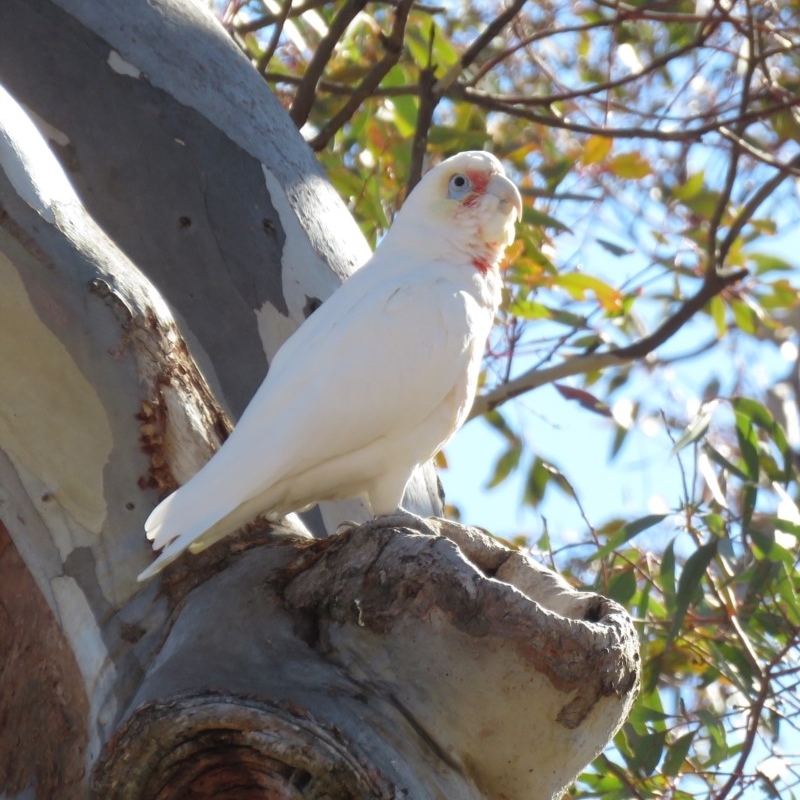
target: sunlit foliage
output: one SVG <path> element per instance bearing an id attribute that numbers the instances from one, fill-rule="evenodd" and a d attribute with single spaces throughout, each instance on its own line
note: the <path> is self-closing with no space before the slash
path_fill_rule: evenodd
<path id="1" fill-rule="evenodd" d="M 462 149 L 487 148 L 503 159 L 525 197 L 525 217 L 509 257 L 506 299 L 487 358 L 483 393 L 476 407 L 507 445 L 487 480 L 494 486 L 525 469 L 523 502 L 537 506 L 553 490 L 579 499 L 583 490 L 569 481 L 568 457 L 556 466 L 535 453 L 507 409 L 515 396 L 555 381 L 565 401 L 612 420 L 617 432 L 609 466 L 633 429 L 653 418 L 667 430 L 682 472 L 683 497 L 672 512 L 587 525 L 586 540 L 595 545 L 557 563 L 576 580 L 623 603 L 639 621 L 645 684 L 636 708 L 611 748 L 575 784 L 576 796 L 611 798 L 681 798 L 796 797 L 800 783 L 800 647 L 798 464 L 800 424 L 797 359 L 784 379 L 770 386 L 754 378 L 753 361 L 769 350 L 796 354 L 799 254 L 770 246 L 772 237 L 797 227 L 800 154 L 800 8 L 797 2 L 739 0 L 477 2 L 320 2 L 316 0 L 230 1 L 219 10 L 224 24 L 282 100 L 373 244 L 428 163 Z M 694 407 L 670 401 L 669 365 L 711 353 L 725 363 L 724 378 L 698 370 Z M 613 270 L 587 267 L 587 253 L 626 265 L 624 281 L 613 280 Z M 559 551 L 555 531 L 519 545 Z M 657 546 L 647 534 L 662 530 Z M 616 401 L 625 392 L 625 414 Z"/>

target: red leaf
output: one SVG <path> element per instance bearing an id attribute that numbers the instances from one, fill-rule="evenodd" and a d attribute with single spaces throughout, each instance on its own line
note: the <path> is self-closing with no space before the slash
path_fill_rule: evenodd
<path id="1" fill-rule="evenodd" d="M 607 404 L 585 390 L 562 384 L 555 383 L 554 386 L 561 395 L 566 399 L 578 402 L 583 407 L 589 410 L 606 417 L 611 417 L 612 413 Z"/>

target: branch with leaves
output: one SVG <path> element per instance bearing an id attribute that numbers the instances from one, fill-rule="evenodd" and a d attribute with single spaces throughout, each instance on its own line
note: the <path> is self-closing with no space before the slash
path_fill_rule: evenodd
<path id="1" fill-rule="evenodd" d="M 790 359 L 800 328 L 796 253 L 773 235 L 800 226 L 794 180 L 800 175 L 800 10 L 796 5 L 735 0 L 690 4 L 555 0 L 549 3 L 460 4 L 457 15 L 451 7 L 394 0 L 372 3 L 230 1 L 224 22 L 304 130 L 323 165 L 373 243 L 429 163 L 463 149 L 492 149 L 518 181 L 525 207 L 506 280 L 507 303 L 485 364 L 488 387 L 472 407 L 506 443 L 488 480 L 491 487 L 516 474 L 522 486 L 521 503 L 538 512 L 539 534 L 528 528 L 520 546 L 539 548 L 572 579 L 634 608 L 639 619 L 646 690 L 611 752 L 580 777 L 576 792 L 599 798 L 668 796 L 728 800 L 750 790 L 788 796 L 797 791 L 800 760 L 781 749 L 777 720 L 798 734 L 797 677 L 800 672 L 800 624 L 798 440 L 787 433 L 798 427 L 800 385 L 794 372 L 780 395 L 758 375 L 780 350 Z M 594 519 L 586 488 L 537 450 L 536 439 L 501 406 L 537 387 L 572 377 L 556 389 L 581 413 L 599 413 L 613 438 L 610 460 L 617 457 L 639 424 L 658 425 L 681 479 L 669 512 L 620 513 L 604 522 Z M 561 491 L 578 510 L 581 541 L 564 543 L 558 539 L 561 520 L 547 520 L 549 497 Z M 679 370 L 692 375 L 697 411 L 669 396 L 669 384 Z M 617 401 L 630 408 L 629 419 L 617 415 Z M 774 752 L 771 762 L 757 762 L 758 752 Z"/>

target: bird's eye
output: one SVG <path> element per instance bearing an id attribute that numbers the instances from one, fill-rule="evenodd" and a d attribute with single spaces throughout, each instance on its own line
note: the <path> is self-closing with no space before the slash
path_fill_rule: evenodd
<path id="1" fill-rule="evenodd" d="M 448 186 L 448 194 L 449 198 L 458 200 L 464 197 L 472 190 L 472 184 L 468 177 L 462 174 L 455 174 L 450 178 Z"/>

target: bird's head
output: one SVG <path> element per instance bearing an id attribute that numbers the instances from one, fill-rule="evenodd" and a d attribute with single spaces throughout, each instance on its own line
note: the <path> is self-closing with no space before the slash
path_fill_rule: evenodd
<path id="1" fill-rule="evenodd" d="M 448 158 L 429 171 L 411 192 L 392 226 L 396 233 L 414 238 L 432 248 L 442 245 L 445 251 L 454 249 L 467 257 L 483 273 L 498 264 L 506 247 L 514 241 L 514 223 L 522 217 L 522 203 L 519 191 L 506 175 L 500 162 L 490 153 L 482 151 L 467 151 Z"/>

